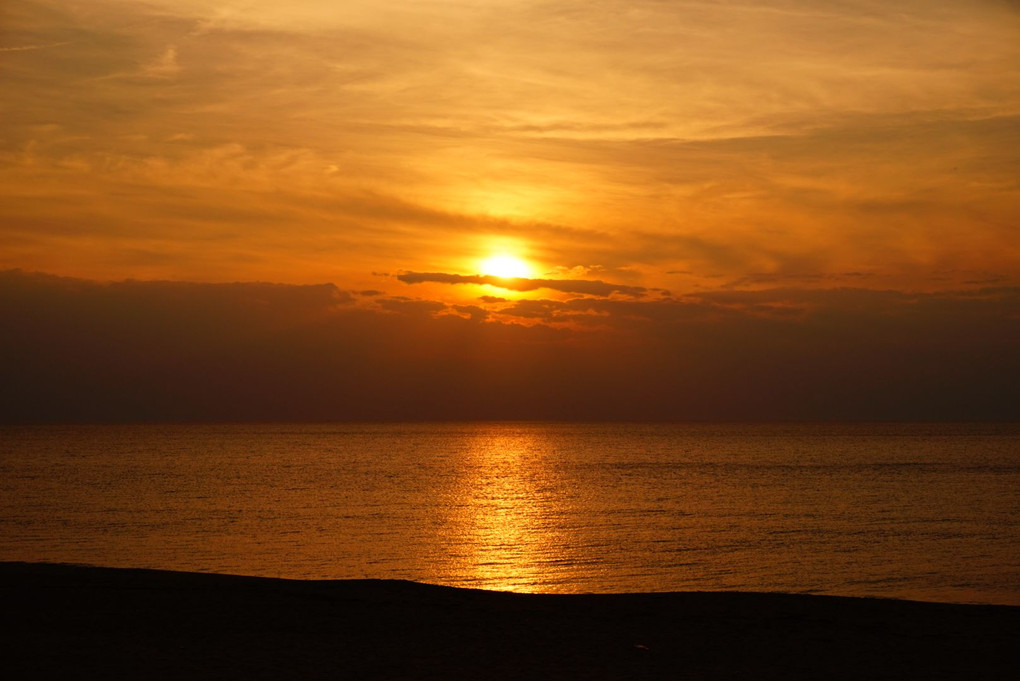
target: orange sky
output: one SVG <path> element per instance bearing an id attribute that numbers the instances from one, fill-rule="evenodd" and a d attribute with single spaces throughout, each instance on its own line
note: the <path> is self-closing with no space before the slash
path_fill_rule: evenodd
<path id="1" fill-rule="evenodd" d="M 892 300 L 996 301 L 981 314 L 1016 328 L 1020 257 L 1020 6 L 1005 0 L 808 1 L 616 0 L 296 0 L 5 0 L 0 15 L 0 268 L 97 281 L 270 282 L 289 285 L 332 284 L 338 297 L 364 314 L 389 315 L 412 307 L 434 321 L 450 316 L 483 324 L 624 335 L 646 350 L 695 309 L 701 322 L 739 310 L 749 318 L 806 315 L 861 305 L 880 319 Z M 526 259 L 532 279 L 506 288 L 480 276 L 482 261 L 499 252 Z"/>

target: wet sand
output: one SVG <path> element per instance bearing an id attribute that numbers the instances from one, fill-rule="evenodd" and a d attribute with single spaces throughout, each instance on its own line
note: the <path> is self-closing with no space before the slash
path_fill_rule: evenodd
<path id="1" fill-rule="evenodd" d="M 7 678 L 248 679 L 959 679 L 1020 679 L 1020 607 L 942 604 L 781 594 L 693 593 L 557 596 L 496 593 L 393 581 L 298 581 L 202 574 L 0 562 L 1 616 L 7 632 L 3 667 Z"/>

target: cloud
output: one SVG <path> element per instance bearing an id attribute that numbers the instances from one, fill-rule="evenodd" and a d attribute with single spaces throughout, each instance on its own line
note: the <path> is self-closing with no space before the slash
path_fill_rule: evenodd
<path id="1" fill-rule="evenodd" d="M 597 280 L 584 280 L 525 278 L 507 278 L 488 275 L 465 275 L 442 273 L 426 273 L 408 272 L 397 275 L 397 279 L 408 284 L 415 284 L 428 282 L 450 284 L 464 284 L 487 285 L 514 291 L 532 291 L 542 289 L 554 290 L 566 293 L 574 293 L 606 297 L 615 293 L 634 298 L 644 297 L 650 290 L 644 287 L 609 283 Z"/>
<path id="2" fill-rule="evenodd" d="M 1018 420 L 1020 413 L 1014 394 L 1019 377 L 1020 289 L 1003 287 L 953 293 L 925 294 L 857 289 L 728 291 L 681 299 L 586 298 L 567 301 L 528 300 L 508 303 L 508 314 L 528 315 L 529 326 L 499 322 L 499 310 L 408 299 L 361 300 L 333 286 L 299 286 L 253 283 L 215 284 L 132 281 L 106 283 L 0 271 L 0 313 L 8 331 L 0 336 L 0 422 L 423 419 L 660 419 Z M 556 329 L 548 324 L 572 315 L 588 322 Z"/>
<path id="3" fill-rule="evenodd" d="M 487 320 L 490 316 L 490 312 L 487 310 L 481 307 L 473 305 L 456 305 L 451 308 L 459 313 L 467 316 L 473 320 Z"/>
<path id="4" fill-rule="evenodd" d="M 69 40 L 61 42 L 55 42 L 44 44 L 25 45 L 15 46 L 6 46 L 0 47 L 0 52 L 13 52 L 39 50 L 64 46 L 70 44 Z"/>
<path id="5" fill-rule="evenodd" d="M 378 301 L 379 307 L 384 310 L 423 317 L 432 317 L 438 312 L 445 310 L 447 306 L 443 303 L 438 301 L 416 300 L 397 297 L 383 299 Z"/>
<path id="6" fill-rule="evenodd" d="M 818 272 L 817 286 L 830 286 L 833 272 L 868 271 L 873 287 L 932 289 L 998 278 L 1017 283 L 1018 132 L 1020 60 L 1015 9 L 1001 2 L 912 1 L 886 5 L 860 0 L 825 5 L 805 0 L 729 3 L 629 0 L 448 3 L 302 2 L 297 9 L 262 0 L 244 3 L 244 10 L 213 0 L 90 0 L 12 0 L 4 5 L 4 115 L 0 121 L 0 265 L 100 278 L 336 280 L 353 289 L 371 287 L 370 271 L 457 272 L 495 235 L 517 238 L 551 276 L 568 280 L 617 279 L 637 288 L 678 287 L 666 272 L 683 271 L 685 288 L 788 284 Z M 957 272 L 936 285 L 933 272 Z"/>
<path id="7" fill-rule="evenodd" d="M 151 62 L 142 69 L 142 73 L 145 77 L 154 78 L 170 78 L 178 75 L 181 70 L 180 64 L 178 62 L 178 52 L 177 47 L 172 45 L 167 48 L 160 56 Z"/>
<path id="8" fill-rule="evenodd" d="M 86 278 L 0 274 L 1 417 L 10 420 L 309 418 L 1015 418 L 1020 196 L 1020 49 L 1014 4 L 982 0 L 692 2 L 647 0 L 347 2 L 216 2 L 212 0 L 10 0 L 4 4 L 4 111 L 0 127 L 0 265 Z M 547 276 L 515 281 L 465 274 L 495 239 L 514 240 Z M 484 295 L 464 306 L 457 283 L 531 292 L 526 301 Z"/>

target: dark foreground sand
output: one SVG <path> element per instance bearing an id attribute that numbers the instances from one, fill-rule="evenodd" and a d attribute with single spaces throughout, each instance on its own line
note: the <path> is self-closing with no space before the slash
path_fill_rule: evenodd
<path id="1" fill-rule="evenodd" d="M 1020 608 L 769 594 L 712 593 L 570 596 L 531 596 L 456 589 L 393 581 L 306 582 L 200 574 L 10 563 L 0 563 L 4 636 L 3 678 L 272 679 L 991 679 L 1020 679 Z"/>

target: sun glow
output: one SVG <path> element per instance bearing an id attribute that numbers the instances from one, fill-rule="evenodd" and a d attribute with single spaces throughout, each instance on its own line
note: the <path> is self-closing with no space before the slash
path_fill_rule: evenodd
<path id="1" fill-rule="evenodd" d="M 526 278 L 531 276 L 531 267 L 523 260 L 514 256 L 503 254 L 498 254 L 490 257 L 483 261 L 480 266 L 480 270 L 482 274 L 504 278 Z"/>

